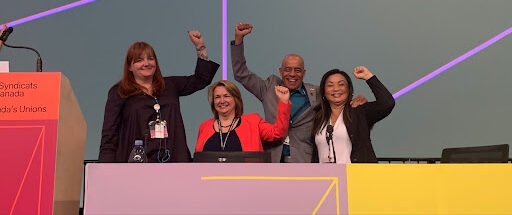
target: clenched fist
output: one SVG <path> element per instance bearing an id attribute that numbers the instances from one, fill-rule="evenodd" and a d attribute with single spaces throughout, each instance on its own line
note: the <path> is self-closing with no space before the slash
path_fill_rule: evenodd
<path id="1" fill-rule="evenodd" d="M 275 86 L 275 91 L 278 98 L 278 99 L 284 103 L 288 103 L 290 95 L 289 90 L 288 88 L 281 86 Z"/>
<path id="2" fill-rule="evenodd" d="M 365 80 L 365 81 L 373 77 L 373 75 L 366 67 L 362 66 L 358 66 L 354 68 L 353 73 L 356 78 L 359 79 Z"/>
<path id="3" fill-rule="evenodd" d="M 204 47 L 204 41 L 202 36 L 200 32 L 195 30 L 191 30 L 193 31 L 189 31 L 188 33 L 190 40 L 194 45 L 196 49 L 197 50 L 202 49 L 200 48 Z"/>
<path id="4" fill-rule="evenodd" d="M 240 23 L 235 26 L 235 45 L 238 45 L 242 43 L 243 41 L 244 36 L 245 36 L 250 33 L 251 33 L 253 27 L 251 24 L 247 23 Z"/>

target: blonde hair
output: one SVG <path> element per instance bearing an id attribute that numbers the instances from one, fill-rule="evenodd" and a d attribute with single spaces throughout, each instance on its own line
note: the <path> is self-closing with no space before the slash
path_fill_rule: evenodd
<path id="1" fill-rule="evenodd" d="M 217 82 L 216 82 L 209 86 L 208 91 L 208 98 L 213 115 L 214 113 L 214 118 L 217 119 L 219 118 L 218 112 L 215 108 L 214 99 L 214 91 L 217 87 L 224 86 L 227 91 L 234 99 L 235 103 L 235 116 L 236 118 L 240 117 L 243 113 L 243 103 L 242 99 L 241 94 L 238 88 L 233 82 L 226 80 L 222 80 Z"/>

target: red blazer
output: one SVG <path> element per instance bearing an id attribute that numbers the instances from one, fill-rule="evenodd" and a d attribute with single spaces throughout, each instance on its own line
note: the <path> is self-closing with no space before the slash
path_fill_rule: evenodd
<path id="1" fill-rule="evenodd" d="M 238 136 L 242 147 L 242 151 L 263 151 L 261 140 L 266 141 L 274 141 L 282 139 L 286 136 L 289 124 L 290 111 L 291 107 L 291 102 L 285 103 L 279 101 L 276 121 L 273 125 L 265 121 L 256 113 L 242 115 L 240 125 L 234 129 Z M 202 152 L 206 141 L 215 133 L 213 126 L 216 119 L 212 118 L 201 123 L 198 134 L 195 150 L 195 152 Z"/>

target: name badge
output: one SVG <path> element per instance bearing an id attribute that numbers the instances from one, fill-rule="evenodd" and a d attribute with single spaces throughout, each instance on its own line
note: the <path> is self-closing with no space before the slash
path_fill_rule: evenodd
<path id="1" fill-rule="evenodd" d="M 151 138 L 166 138 L 168 137 L 168 133 L 166 124 L 167 124 L 165 120 L 158 120 L 149 122 L 149 126 Z"/>
<path id="2" fill-rule="evenodd" d="M 284 146 L 285 145 L 289 145 L 289 136 L 287 136 L 283 141 Z"/>

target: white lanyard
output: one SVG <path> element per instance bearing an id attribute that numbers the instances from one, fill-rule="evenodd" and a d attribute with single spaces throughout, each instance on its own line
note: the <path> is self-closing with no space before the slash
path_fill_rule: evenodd
<path id="1" fill-rule="evenodd" d="M 216 120 L 218 121 L 218 125 L 220 140 L 220 144 L 223 151 L 225 150 L 225 148 L 230 132 L 233 128 L 233 126 L 238 119 L 239 118 L 234 118 L 231 123 L 229 127 L 228 134 L 227 132 L 226 138 L 227 139 L 223 140 L 222 131 L 222 126 L 220 122 L 220 120 Z"/>

